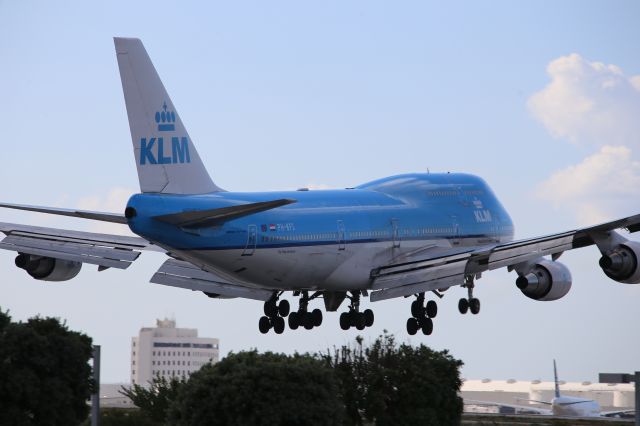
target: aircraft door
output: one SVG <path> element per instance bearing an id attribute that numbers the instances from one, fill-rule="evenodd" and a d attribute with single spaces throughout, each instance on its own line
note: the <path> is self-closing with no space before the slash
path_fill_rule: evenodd
<path id="1" fill-rule="evenodd" d="M 338 250 L 345 250 L 346 248 L 346 236 L 344 223 L 342 220 L 338 220 L 337 223 L 337 227 L 338 231 L 337 234 Z"/>
<path id="2" fill-rule="evenodd" d="M 249 225 L 247 231 L 247 242 L 242 254 L 242 256 L 252 256 L 255 251 L 257 243 L 257 225 Z"/>
<path id="3" fill-rule="evenodd" d="M 391 218 L 392 232 L 392 247 L 395 248 L 399 248 L 401 239 L 399 233 L 398 219 L 394 218 L 392 220 Z"/>
<path id="4" fill-rule="evenodd" d="M 458 219 L 456 215 L 451 215 L 452 233 L 451 238 L 450 236 L 450 241 L 453 246 L 458 246 L 460 243 L 460 238 L 461 232 L 460 225 Z"/>

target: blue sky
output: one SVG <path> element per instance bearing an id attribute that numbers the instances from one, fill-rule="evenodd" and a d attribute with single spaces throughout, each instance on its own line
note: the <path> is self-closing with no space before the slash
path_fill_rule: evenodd
<path id="1" fill-rule="evenodd" d="M 250 191 L 314 187 L 348 187 L 387 175 L 420 171 L 464 171 L 484 176 L 512 215 L 519 237 L 540 235 L 640 211 L 640 119 L 640 54 L 640 5 L 631 1 L 439 2 L 140 2 L 0 2 L 0 122 L 3 128 L 0 197 L 2 201 L 120 211 L 129 193 L 138 190 L 129 132 L 112 40 L 113 36 L 141 37 L 215 182 L 225 189 Z M 640 350 L 632 325 L 640 320 L 637 304 L 640 288 L 610 282 L 597 267 L 598 250 L 589 248 L 562 256 L 574 274 L 574 288 L 564 300 L 548 303 L 531 301 L 520 294 L 514 284 L 515 277 L 503 271 L 488 273 L 479 283 L 477 293 L 484 305 L 479 317 L 459 316 L 456 306 L 464 291 L 452 288 L 441 303 L 433 337 L 407 337 L 403 327 L 410 308 L 405 300 L 375 303 L 376 325 L 364 334 L 370 339 L 386 328 L 403 340 L 448 349 L 465 362 L 464 375 L 471 378 L 551 378 L 551 358 L 557 357 L 562 377 L 568 380 L 596 379 L 597 371 L 634 371 Z M 159 317 L 175 315 L 180 326 L 199 328 L 202 335 L 220 337 L 223 353 L 256 347 L 262 350 L 313 351 L 345 343 L 357 334 L 338 329 L 337 314 L 327 314 L 320 330 L 261 336 L 256 329 L 261 305 L 251 301 L 212 301 L 201 295 L 147 283 L 163 257 L 148 253 L 127 272 L 84 270 L 76 280 L 61 284 L 42 284 L 13 267 L 13 254 L 0 252 L 0 305 L 21 320 L 38 313 L 65 318 L 71 327 L 87 331 L 103 348 L 103 380 L 127 381 L 130 337 Z M 95 230 L 95 224 L 3 211 L 0 221 Z"/>

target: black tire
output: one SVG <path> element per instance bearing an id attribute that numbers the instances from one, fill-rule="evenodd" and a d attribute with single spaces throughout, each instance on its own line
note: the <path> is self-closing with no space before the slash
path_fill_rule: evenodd
<path id="1" fill-rule="evenodd" d="M 436 301 L 432 300 L 429 300 L 426 305 L 426 311 L 427 317 L 431 318 L 435 318 L 437 316 L 438 308 Z"/>
<path id="2" fill-rule="evenodd" d="M 413 317 L 407 320 L 406 328 L 409 335 L 415 335 L 420 327 L 419 326 L 418 322 L 415 317 L 414 319 Z"/>
<path id="3" fill-rule="evenodd" d="M 416 300 L 411 303 L 411 313 L 413 317 L 418 318 L 422 317 L 423 315 L 423 307 L 421 303 L 417 300 Z"/>
<path id="4" fill-rule="evenodd" d="M 260 318 L 259 323 L 259 331 L 263 334 L 267 334 L 271 327 L 270 319 L 266 316 L 264 316 Z"/>
<path id="5" fill-rule="evenodd" d="M 268 301 L 264 303 L 264 314 L 268 317 L 275 317 L 277 314 L 277 307 L 274 301 Z"/>
<path id="6" fill-rule="evenodd" d="M 473 298 L 470 300 L 469 307 L 472 314 L 477 315 L 480 311 L 480 300 L 476 298 Z"/>
<path id="7" fill-rule="evenodd" d="M 366 320 L 364 314 L 359 312 L 354 312 L 354 321 L 358 330 L 363 330 L 366 326 Z"/>
<path id="8" fill-rule="evenodd" d="M 462 314 L 466 314 L 469 308 L 469 303 L 467 299 L 463 298 L 462 297 L 459 301 L 458 306 L 459 312 Z"/>
<path id="9" fill-rule="evenodd" d="M 272 319 L 273 323 L 274 332 L 277 334 L 282 334 L 285 328 L 285 323 L 284 318 L 280 317 L 275 317 Z"/>
<path id="10" fill-rule="evenodd" d="M 288 317 L 288 324 L 290 329 L 295 330 L 300 326 L 299 320 L 299 316 L 298 312 L 293 312 L 292 311 Z"/>
<path id="11" fill-rule="evenodd" d="M 302 319 L 303 317 L 302 323 L 305 329 L 310 330 L 314 327 L 314 319 L 312 314 L 307 312 L 304 312 Z"/>
<path id="12" fill-rule="evenodd" d="M 351 322 L 350 320 L 349 313 L 345 312 L 343 312 L 340 316 L 339 321 L 341 329 L 346 330 L 348 330 L 351 326 Z"/>
<path id="13" fill-rule="evenodd" d="M 374 314 L 372 310 L 370 309 L 366 309 L 364 312 L 365 321 L 365 325 L 366 327 L 370 327 L 373 325 L 374 321 Z"/>
<path id="14" fill-rule="evenodd" d="M 316 327 L 321 325 L 322 323 L 323 318 L 322 311 L 319 309 L 314 309 L 311 314 L 313 321 L 313 325 Z"/>
<path id="15" fill-rule="evenodd" d="M 424 318 L 421 322 L 421 328 L 424 335 L 430 335 L 433 331 L 433 321 L 429 318 Z"/>
<path id="16" fill-rule="evenodd" d="M 286 300 L 281 300 L 278 306 L 278 310 L 279 314 L 283 317 L 287 317 L 289 315 L 290 311 L 290 305 L 288 301 Z"/>

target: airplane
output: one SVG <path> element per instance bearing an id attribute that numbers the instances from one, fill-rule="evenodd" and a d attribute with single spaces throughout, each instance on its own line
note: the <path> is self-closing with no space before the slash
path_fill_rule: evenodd
<path id="1" fill-rule="evenodd" d="M 555 416 L 588 417 L 601 417 L 601 406 L 594 400 L 582 398 L 566 396 L 561 396 L 560 392 L 557 372 L 556 361 L 553 361 L 554 369 L 555 397 L 550 402 L 533 400 L 525 400 L 527 401 L 551 406 L 550 413 L 542 412 L 544 414 L 551 414 Z"/>
<path id="2" fill-rule="evenodd" d="M 494 406 L 510 408 L 517 412 L 568 417 L 617 417 L 631 414 L 635 410 L 621 410 L 602 412 L 599 404 L 596 400 L 560 395 L 560 389 L 555 358 L 553 361 L 554 373 L 554 398 L 550 401 L 545 401 L 517 398 L 519 400 L 550 406 L 550 409 L 539 408 L 535 407 L 483 401 L 469 400 L 465 401 L 471 405 L 484 406 Z"/>
<path id="3" fill-rule="evenodd" d="M 123 213 L 101 212 L 0 203 L 0 207 L 74 217 L 127 225 L 138 237 L 101 234 L 0 222 L 0 231 L 7 236 L 0 242 L 0 248 L 17 252 L 15 264 L 37 280 L 57 282 L 73 279 L 84 264 L 97 265 L 100 272 L 110 268 L 125 269 L 145 250 L 160 251 L 169 257 L 151 278 L 152 283 L 199 291 L 212 298 L 246 298 L 262 301 L 264 314 L 258 320 L 259 332 L 283 334 L 286 317 L 290 329 L 312 329 L 322 324 L 322 310 L 308 307 L 316 299 L 322 299 L 327 312 L 335 312 L 348 300 L 347 310 L 341 313 L 338 324 L 344 331 L 354 327 L 361 330 L 374 324 L 374 311 L 360 308 L 362 296 L 373 302 L 400 297 L 413 299 L 406 324 L 407 333 L 431 335 L 438 308 L 435 298 L 454 285 L 466 289 L 466 296 L 458 300 L 459 313 L 479 314 L 481 301 L 473 294 L 477 281 L 485 271 L 505 267 L 517 273 L 516 285 L 525 296 L 542 302 L 560 299 L 570 291 L 572 281 L 569 269 L 557 260 L 563 252 L 595 244 L 602 255 L 598 263 L 608 277 L 621 283 L 640 284 L 640 242 L 630 241 L 617 230 L 625 228 L 631 233 L 640 230 L 640 214 L 597 225 L 539 237 L 514 241 L 513 221 L 487 183 L 478 176 L 460 173 L 416 173 L 391 176 L 341 190 L 309 190 L 243 193 L 223 190 L 213 182 L 140 39 L 115 37 L 114 41 L 141 191 L 130 198 Z M 292 310 L 288 301 L 281 298 L 286 291 L 299 298 L 297 310 Z"/>

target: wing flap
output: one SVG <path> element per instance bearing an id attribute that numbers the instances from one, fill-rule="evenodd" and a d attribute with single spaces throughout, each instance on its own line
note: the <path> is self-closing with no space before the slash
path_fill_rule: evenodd
<path id="1" fill-rule="evenodd" d="M 268 201 L 204 210 L 188 211 L 157 216 L 153 219 L 172 225 L 185 228 L 193 228 L 218 225 L 224 222 L 252 214 L 291 204 L 296 202 L 296 200 L 288 199 L 277 199 L 279 200 Z"/>
<path id="2" fill-rule="evenodd" d="M 174 259 L 170 259 L 166 261 L 152 277 L 150 282 L 165 285 L 209 293 L 212 293 L 227 297 L 238 297 L 256 300 L 265 301 L 272 297 L 273 292 L 271 290 L 249 287 L 232 283 L 213 273 L 202 270 L 187 262 L 179 261 Z"/>
<path id="3" fill-rule="evenodd" d="M 125 269 L 130 266 L 131 262 L 95 257 L 79 251 L 75 253 L 44 249 L 28 246 L 17 245 L 0 242 L 0 249 L 9 250 L 38 256 L 49 257 L 66 260 L 92 264 L 105 267 L 111 267 L 121 269 Z"/>

